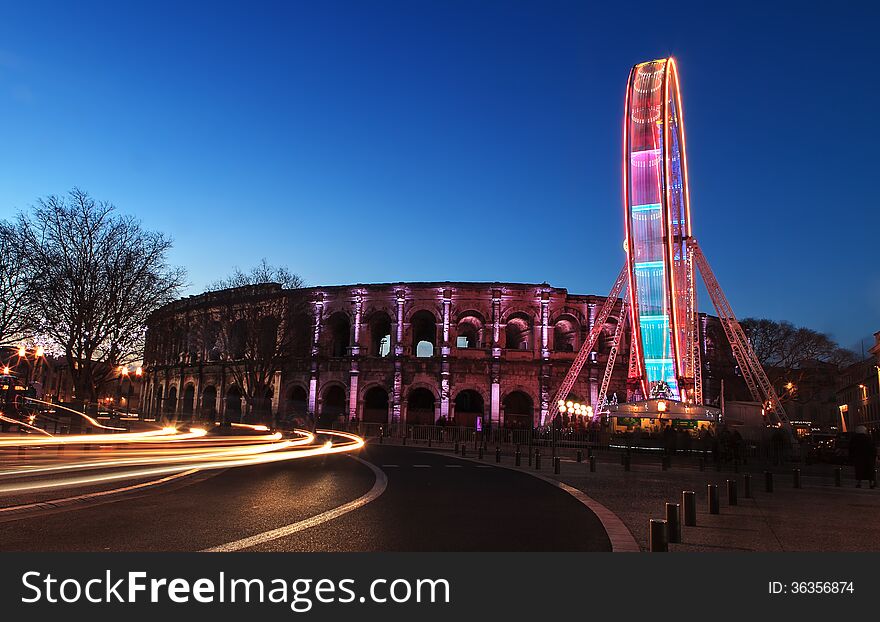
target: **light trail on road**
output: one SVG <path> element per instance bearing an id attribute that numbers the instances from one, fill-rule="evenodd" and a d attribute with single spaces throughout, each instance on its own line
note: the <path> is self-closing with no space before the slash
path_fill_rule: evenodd
<path id="1" fill-rule="evenodd" d="M 140 432 L 39 437 L 27 436 L 0 436 L 0 496 L 48 489 L 87 486 L 173 474 L 256 465 L 355 451 L 364 446 L 364 440 L 356 435 L 339 431 L 319 430 L 315 433 L 298 429 L 286 434 L 271 431 L 267 426 L 240 424 L 226 426 L 215 424 L 210 431 L 200 427 L 170 427 Z"/>

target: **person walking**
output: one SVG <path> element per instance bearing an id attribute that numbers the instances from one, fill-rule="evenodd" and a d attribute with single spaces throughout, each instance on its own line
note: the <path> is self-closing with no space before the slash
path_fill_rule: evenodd
<path id="1" fill-rule="evenodd" d="M 855 471 L 856 487 L 861 487 L 861 480 L 868 480 L 871 489 L 876 486 L 875 465 L 877 453 L 877 449 L 871 436 L 868 434 L 865 426 L 861 425 L 856 427 L 855 432 L 850 441 L 849 450 L 849 455 Z"/>

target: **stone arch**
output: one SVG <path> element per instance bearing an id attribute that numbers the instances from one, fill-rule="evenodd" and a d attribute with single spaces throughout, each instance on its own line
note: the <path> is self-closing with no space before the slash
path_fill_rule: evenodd
<path id="1" fill-rule="evenodd" d="M 368 356 L 385 357 L 391 353 L 392 329 L 392 323 L 391 316 L 383 310 L 377 310 L 370 314 L 368 322 L 370 340 Z"/>
<path id="2" fill-rule="evenodd" d="M 329 349 L 329 356 L 334 357 L 344 357 L 348 355 L 351 342 L 351 323 L 348 314 L 342 311 L 338 311 L 331 314 L 326 321 L 326 325 L 328 329 Z"/>
<path id="3" fill-rule="evenodd" d="M 182 414 L 192 417 L 194 412 L 195 400 L 195 385 L 191 382 L 186 384 L 183 394 L 181 409 Z"/>
<path id="4" fill-rule="evenodd" d="M 516 429 L 532 429 L 534 422 L 534 401 L 528 393 L 522 390 L 517 389 L 509 392 L 502 400 L 503 418 L 503 424 L 505 428 Z"/>
<path id="5" fill-rule="evenodd" d="M 430 357 L 434 355 L 437 343 L 437 320 L 436 315 L 431 311 L 426 309 L 422 309 L 412 314 L 410 320 L 412 340 L 412 349 L 416 357 Z"/>
<path id="6" fill-rule="evenodd" d="M 173 385 L 169 387 L 167 395 L 165 402 L 165 412 L 169 414 L 173 414 L 176 412 L 177 404 L 177 387 Z"/>
<path id="7" fill-rule="evenodd" d="M 240 390 L 236 385 L 231 385 L 227 390 L 224 402 L 224 421 L 231 423 L 233 422 L 237 423 L 241 422 L 242 414 L 242 394 Z"/>
<path id="8" fill-rule="evenodd" d="M 406 423 L 417 425 L 433 425 L 435 421 L 435 410 L 437 399 L 436 393 L 432 390 L 423 386 L 416 386 L 411 388 L 407 396 L 407 400 Z"/>
<path id="9" fill-rule="evenodd" d="M 345 388 L 342 384 L 333 382 L 324 386 L 322 391 L 321 408 L 319 418 L 319 425 L 326 426 L 331 426 L 344 416 L 346 409 L 346 392 Z"/>
<path id="10" fill-rule="evenodd" d="M 506 323 L 504 332 L 505 338 L 505 348 L 509 350 L 531 350 L 533 345 L 532 326 L 532 318 L 527 314 L 523 312 L 514 312 L 508 318 Z"/>
<path id="11" fill-rule="evenodd" d="M 461 349 L 468 348 L 482 348 L 484 343 L 484 332 L 486 324 L 483 315 L 476 311 L 469 310 L 458 314 L 456 325 L 456 347 Z"/>
<path id="12" fill-rule="evenodd" d="M 471 389 L 463 389 L 456 394 L 454 401 L 454 419 L 455 425 L 474 428 L 478 418 L 484 419 L 485 415 L 485 403 L 483 397 L 478 391 Z"/>
<path id="13" fill-rule="evenodd" d="M 578 352 L 579 346 L 580 324 L 576 318 L 569 314 L 564 314 L 557 317 L 553 325 L 553 337 L 554 351 L 559 352 Z"/>
<path id="14" fill-rule="evenodd" d="M 389 392 L 383 385 L 373 385 L 364 392 L 363 396 L 363 422 L 370 423 L 387 424 L 389 417 L 389 409 L 390 399 Z"/>
<path id="15" fill-rule="evenodd" d="M 212 385 L 205 387 L 202 393 L 201 408 L 202 417 L 209 419 L 215 419 L 217 407 L 216 405 L 217 395 L 217 390 L 215 386 Z"/>
<path id="16" fill-rule="evenodd" d="M 306 388 L 301 385 L 296 384 L 288 387 L 285 396 L 284 409 L 285 419 L 299 419 L 305 422 L 308 412 L 308 392 Z"/>
<path id="17" fill-rule="evenodd" d="M 233 360 L 239 360 L 245 357 L 247 349 L 248 331 L 247 320 L 242 318 L 235 321 L 230 328 L 228 347 L 228 355 Z"/>

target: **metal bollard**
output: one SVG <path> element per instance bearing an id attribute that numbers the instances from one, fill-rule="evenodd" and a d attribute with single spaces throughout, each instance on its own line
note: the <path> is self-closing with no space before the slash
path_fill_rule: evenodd
<path id="1" fill-rule="evenodd" d="M 680 504 L 672 503 L 667 502 L 665 505 L 667 528 L 667 538 L 669 543 L 681 543 L 681 519 Z"/>
<path id="2" fill-rule="evenodd" d="M 407 435 L 405 434 L 402 440 L 402 445 L 405 446 L 407 445 Z"/>
<path id="3" fill-rule="evenodd" d="M 378 436 L 379 444 L 383 444 L 384 441 L 383 440 L 384 437 L 383 430 L 380 428 Z"/>
<path id="4" fill-rule="evenodd" d="M 456 455 L 458 455 L 460 450 L 459 447 L 459 443 L 457 442 L 455 442 L 454 449 Z"/>
<path id="5" fill-rule="evenodd" d="M 683 491 L 682 494 L 683 520 L 683 524 L 686 526 L 697 526 L 696 495 L 694 491 Z"/>
<path id="6" fill-rule="evenodd" d="M 541 469 L 541 456 L 540 452 L 536 450 L 535 455 L 535 467 L 536 471 Z"/>
<path id="7" fill-rule="evenodd" d="M 765 491 L 769 493 L 773 493 L 773 474 L 769 471 L 765 471 Z"/>
<path id="8" fill-rule="evenodd" d="M 801 488 L 801 474 L 799 468 L 794 468 L 792 473 L 793 475 L 793 487 L 797 489 Z"/>
<path id="9" fill-rule="evenodd" d="M 521 454 L 520 450 L 517 449 L 515 453 L 515 466 L 519 467 L 520 465 L 521 467 Z"/>
<path id="10" fill-rule="evenodd" d="M 464 443 L 462 443 L 460 449 L 460 455 L 463 457 L 465 457 L 466 453 L 466 444 Z"/>
<path id="11" fill-rule="evenodd" d="M 501 461 L 501 451 L 500 447 L 496 447 L 495 455 L 495 459 L 496 463 L 500 463 Z"/>
<path id="12" fill-rule="evenodd" d="M 656 519 L 649 519 L 649 538 L 648 547 L 650 552 L 668 552 L 667 525 L 667 521 Z"/>
<path id="13" fill-rule="evenodd" d="M 580 464 L 583 460 L 583 453 L 581 449 L 578 449 L 576 453 L 576 462 Z"/>
<path id="14" fill-rule="evenodd" d="M 589 459 L 589 466 L 590 472 L 596 472 L 596 457 L 594 456 L 590 456 Z"/>
<path id="15" fill-rule="evenodd" d="M 720 514 L 720 507 L 718 489 L 717 485 L 713 484 L 708 484 L 708 508 L 710 514 Z"/>
<path id="16" fill-rule="evenodd" d="M 482 445 L 478 447 L 478 458 L 479 460 L 483 460 L 484 456 L 484 453 Z"/>
<path id="17" fill-rule="evenodd" d="M 559 456 L 555 456 L 553 460 L 554 464 L 554 474 L 560 474 L 561 466 L 561 459 Z"/>
<path id="18" fill-rule="evenodd" d="M 751 489 L 751 474 L 744 474 L 744 498 L 748 499 L 752 498 Z"/>
<path id="19" fill-rule="evenodd" d="M 528 466 L 532 466 L 533 462 L 533 454 L 531 448 L 528 453 Z"/>
<path id="20" fill-rule="evenodd" d="M 705 471 L 705 458 L 701 457 L 700 456 L 699 463 L 699 471 L 701 472 Z"/>
<path id="21" fill-rule="evenodd" d="M 730 506 L 734 506 L 738 504 L 737 491 L 737 481 L 729 479 L 727 481 L 727 490 L 728 502 Z"/>
<path id="22" fill-rule="evenodd" d="M 430 435 L 430 433 L 427 440 L 427 444 L 428 448 L 431 448 L 432 446 L 432 439 Z"/>
<path id="23" fill-rule="evenodd" d="M 631 463 L 630 458 L 631 457 L 627 454 L 624 455 L 624 460 L 623 464 L 625 472 L 626 471 L 630 471 Z"/>
<path id="24" fill-rule="evenodd" d="M 842 471 L 840 467 L 836 467 L 834 470 L 834 481 L 835 487 L 841 487 L 842 481 L 841 474 L 842 476 Z"/>

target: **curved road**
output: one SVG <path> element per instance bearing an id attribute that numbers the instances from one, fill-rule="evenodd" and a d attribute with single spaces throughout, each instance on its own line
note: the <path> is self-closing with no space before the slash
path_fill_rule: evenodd
<path id="1" fill-rule="evenodd" d="M 387 488 L 377 499 L 342 516 L 246 549 L 253 551 L 611 551 L 611 544 L 598 518 L 568 493 L 527 474 L 461 459 L 450 454 L 409 448 L 371 445 L 359 454 L 387 475 Z M 311 518 L 362 497 L 375 487 L 376 478 L 369 467 L 343 455 L 232 469 L 196 479 L 188 485 L 174 485 L 156 489 L 142 496 L 88 507 L 77 506 L 0 523 L 0 550 L 65 551 L 187 551 L 211 548 Z"/>

